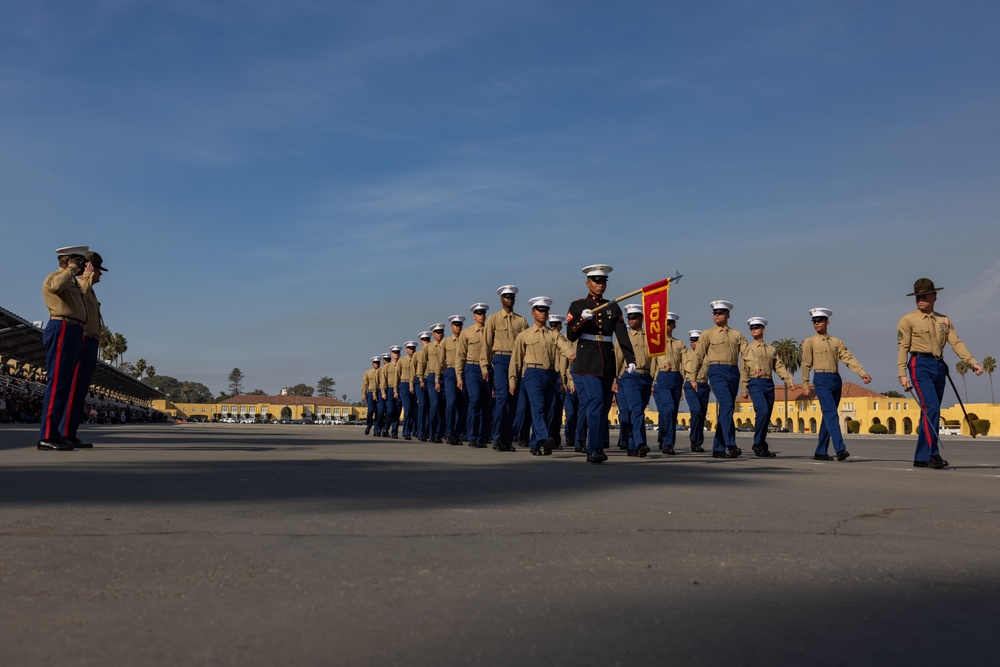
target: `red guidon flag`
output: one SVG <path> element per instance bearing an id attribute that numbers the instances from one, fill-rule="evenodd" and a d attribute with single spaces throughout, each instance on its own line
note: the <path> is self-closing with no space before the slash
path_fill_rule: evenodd
<path id="1" fill-rule="evenodd" d="M 668 308 L 668 300 L 670 284 L 673 279 L 668 278 L 646 286 L 642 288 L 643 307 L 648 354 L 652 357 L 664 355 L 666 350 L 666 324 Z"/>

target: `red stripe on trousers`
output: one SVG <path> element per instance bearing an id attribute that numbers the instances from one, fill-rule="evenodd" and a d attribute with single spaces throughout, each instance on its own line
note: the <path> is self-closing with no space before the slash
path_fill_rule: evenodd
<path id="1" fill-rule="evenodd" d="M 60 326 L 57 345 L 55 366 L 53 370 L 53 377 L 48 379 L 52 390 L 50 394 L 49 403 L 47 407 L 47 413 L 45 417 L 45 439 L 50 439 L 52 435 L 50 430 L 53 407 L 53 403 L 54 395 L 57 390 L 61 358 L 67 323 L 64 319 Z"/>
<path id="2" fill-rule="evenodd" d="M 932 435 L 926 413 L 926 404 L 921 390 L 916 377 L 916 357 L 911 357 L 910 362 L 910 369 L 911 379 L 915 389 L 916 389 L 921 406 L 922 420 L 924 421 L 925 431 L 928 447 L 931 448 L 931 441 Z"/>

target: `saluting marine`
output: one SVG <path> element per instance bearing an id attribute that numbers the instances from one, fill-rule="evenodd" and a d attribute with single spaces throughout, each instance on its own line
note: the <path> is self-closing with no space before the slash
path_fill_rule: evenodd
<path id="1" fill-rule="evenodd" d="M 467 416 L 465 428 L 468 438 L 468 444 L 472 447 L 485 448 L 489 434 L 483 430 L 487 421 L 484 416 L 489 397 L 488 384 L 485 379 L 480 364 L 482 352 L 484 323 L 489 306 L 480 302 L 470 306 L 474 322 L 473 326 L 463 330 L 458 340 L 456 367 L 456 375 L 459 389 L 465 393 L 467 409 Z"/>
<path id="2" fill-rule="evenodd" d="M 709 401 L 710 391 L 707 375 L 707 365 L 703 365 L 698 373 L 694 373 L 696 351 L 702 330 L 693 329 L 688 332 L 690 349 L 685 351 L 683 360 L 684 376 L 684 396 L 689 408 L 690 416 L 690 440 L 692 452 L 704 452 L 704 429 Z"/>
<path id="3" fill-rule="evenodd" d="M 99 341 L 103 324 L 99 302 L 92 286 L 101 281 L 102 274 L 108 270 L 103 265 L 103 259 L 98 252 L 89 251 L 84 254 L 87 262 L 84 272 L 76 279 L 84 295 L 84 300 L 87 312 L 82 349 L 74 375 L 75 381 L 71 395 L 70 408 L 67 430 L 63 433 L 65 440 L 75 448 L 80 449 L 93 447 L 92 443 L 84 442 L 77 437 L 79 427 L 84 417 L 85 401 L 96 367 L 99 350 Z"/>
<path id="4" fill-rule="evenodd" d="M 822 413 L 822 421 L 819 429 L 818 442 L 814 456 L 816 460 L 832 461 L 833 457 L 828 454 L 829 445 L 832 440 L 838 461 L 843 461 L 850 456 L 843 439 L 839 421 L 838 408 L 842 392 L 842 379 L 838 371 L 838 363 L 842 362 L 861 377 L 865 385 L 871 383 L 871 378 L 857 360 L 840 339 L 828 335 L 827 330 L 832 310 L 825 308 L 814 308 L 809 311 L 816 333 L 802 342 L 802 380 L 805 397 L 809 398 L 811 394 L 809 379 L 810 370 L 814 372 L 814 384 Z"/>
<path id="5" fill-rule="evenodd" d="M 650 451 L 647 445 L 645 422 L 645 413 L 653 388 L 652 369 L 656 359 L 649 356 L 646 336 L 643 326 L 643 308 L 641 304 L 626 304 L 625 309 L 628 327 L 628 336 L 634 356 L 634 366 L 629 369 L 619 340 L 615 342 L 617 381 L 617 395 L 621 433 L 625 434 L 627 424 L 627 456 L 645 458 Z"/>
<path id="6" fill-rule="evenodd" d="M 65 440 L 62 434 L 67 429 L 74 370 L 82 350 L 87 311 L 83 293 L 76 278 L 88 269 L 84 254 L 90 249 L 86 246 L 72 246 L 56 249 L 60 268 L 46 276 L 42 286 L 43 297 L 50 316 L 42 337 L 46 356 L 47 381 L 43 401 L 40 423 L 40 432 L 37 448 L 41 450 L 73 450 L 73 445 Z"/>
<path id="7" fill-rule="evenodd" d="M 898 352 L 898 378 L 901 385 L 908 392 L 915 390 L 922 414 L 917 433 L 917 440 L 913 467 L 944 469 L 950 464 L 940 456 L 938 427 L 940 416 L 940 406 L 949 369 L 943 359 L 944 345 L 950 344 L 954 352 L 980 376 L 984 371 L 983 366 L 974 358 L 960 339 L 950 319 L 934 310 L 938 292 L 944 288 L 936 288 L 932 280 L 923 277 L 914 283 L 914 291 L 906 296 L 914 296 L 917 308 L 901 318 L 897 326 Z"/>
<path id="8" fill-rule="evenodd" d="M 749 350 L 749 345 L 742 333 L 727 326 L 733 304 L 723 299 L 710 302 L 715 326 L 703 332 L 695 352 L 693 375 L 697 375 L 706 364 L 708 381 L 717 398 L 719 410 L 713 443 L 713 458 L 736 458 L 743 452 L 737 445 L 734 419 L 735 401 L 739 387 L 740 370 L 738 365 L 741 357 L 750 367 L 753 377 L 761 375 Z M 698 385 L 696 381 L 693 386 L 697 391 Z"/>
<path id="9" fill-rule="evenodd" d="M 513 310 L 519 288 L 514 285 L 504 285 L 496 290 L 501 300 L 501 310 L 488 317 L 484 325 L 480 364 L 484 378 L 493 383 L 494 404 L 491 422 L 493 446 L 497 451 L 513 451 L 513 439 L 512 424 L 516 407 L 516 394 L 512 396 L 508 386 L 508 372 L 514 340 L 519 333 L 528 328 L 528 321 Z"/>
<path id="10" fill-rule="evenodd" d="M 585 267 L 581 270 L 587 277 L 588 296 L 571 303 L 567 317 L 567 340 L 578 343 L 574 371 L 574 383 L 579 396 L 580 410 L 585 413 L 588 426 L 587 445 L 587 462 L 602 463 L 608 459 L 604 451 L 604 438 L 612 397 L 612 386 L 615 376 L 615 356 L 612 335 L 619 341 L 627 366 L 635 367 L 635 357 L 621 309 L 618 305 L 603 298 L 612 266 L 599 264 Z M 595 314 L 592 310 L 605 304 L 610 304 Z"/>
<path id="11" fill-rule="evenodd" d="M 652 370 L 654 375 L 653 393 L 659 414 L 658 425 L 658 438 L 660 450 L 669 455 L 676 454 L 675 448 L 677 419 L 684 381 L 684 357 L 686 350 L 684 343 L 674 338 L 673 333 L 680 318 L 676 313 L 667 312 L 665 354 L 653 358 Z"/>
<path id="12" fill-rule="evenodd" d="M 745 362 L 742 366 L 740 382 L 745 388 L 744 396 L 749 395 L 755 410 L 755 424 L 753 450 L 757 457 L 776 457 L 770 450 L 767 441 L 767 434 L 775 398 L 773 375 L 774 371 L 786 383 L 786 392 L 795 391 L 794 378 L 789 374 L 774 347 L 766 344 L 763 339 L 768 321 L 762 317 L 751 317 L 747 321 L 753 341 L 750 345 L 750 349 L 756 360 L 761 376 L 751 378 L 749 367 Z"/>
<path id="13" fill-rule="evenodd" d="M 571 360 L 575 357 L 575 347 L 547 326 L 547 322 L 552 300 L 541 295 L 530 300 L 535 325 L 519 333 L 514 342 L 510 367 L 508 373 L 509 393 L 518 392 L 518 377 L 524 387 L 533 427 L 533 433 L 528 445 L 533 455 L 551 455 L 555 440 L 549 432 L 548 415 L 556 390 L 556 379 L 553 371 L 560 351 Z"/>

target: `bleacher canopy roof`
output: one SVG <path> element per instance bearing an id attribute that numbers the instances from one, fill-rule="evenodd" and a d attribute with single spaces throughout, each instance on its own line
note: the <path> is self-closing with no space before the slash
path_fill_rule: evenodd
<path id="1" fill-rule="evenodd" d="M 28 321 L 0 307 L 0 354 L 35 367 L 45 368 L 45 353 L 42 337 L 43 331 Z M 99 359 L 95 371 L 92 384 L 110 391 L 144 401 L 164 398 L 163 393 L 128 375 Z"/>

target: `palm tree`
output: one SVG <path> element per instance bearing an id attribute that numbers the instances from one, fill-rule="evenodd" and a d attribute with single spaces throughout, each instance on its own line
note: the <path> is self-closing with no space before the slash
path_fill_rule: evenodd
<path id="1" fill-rule="evenodd" d="M 121 333 L 114 333 L 114 347 L 119 367 L 123 360 L 123 356 L 128 347 L 127 340 Z"/>
<path id="2" fill-rule="evenodd" d="M 135 362 L 134 367 L 137 374 L 137 378 L 141 381 L 143 373 L 148 369 L 148 365 L 145 359 L 141 358 Z"/>
<path id="3" fill-rule="evenodd" d="M 790 338 L 784 338 L 772 342 L 772 346 L 775 348 L 777 357 L 782 363 L 790 375 L 794 376 L 801 366 L 802 358 L 802 350 L 801 345 L 797 340 Z M 784 395 L 784 408 L 785 422 L 788 423 L 788 389 L 786 385 Z M 789 427 L 790 432 L 793 430 Z"/>
<path id="4" fill-rule="evenodd" d="M 147 365 L 146 370 L 147 379 L 153 377 L 155 377 L 156 373 L 156 371 L 155 367 L 151 365 Z"/>
<path id="5" fill-rule="evenodd" d="M 967 389 L 967 384 L 965 378 L 966 373 L 971 369 L 971 366 L 964 361 L 959 360 L 956 364 L 956 370 L 963 380 L 964 389 L 965 397 L 965 401 L 968 402 Z"/>
<path id="6" fill-rule="evenodd" d="M 994 405 L 996 403 L 992 382 L 992 374 L 996 369 L 996 360 L 991 356 L 987 356 L 983 361 L 983 368 L 989 375 L 991 390 L 991 401 Z"/>
<path id="7" fill-rule="evenodd" d="M 114 347 L 114 335 L 106 325 L 102 325 L 99 341 L 99 346 L 101 353 L 101 357 L 105 362 L 110 363 L 115 359 L 116 355 L 113 349 Z"/>

